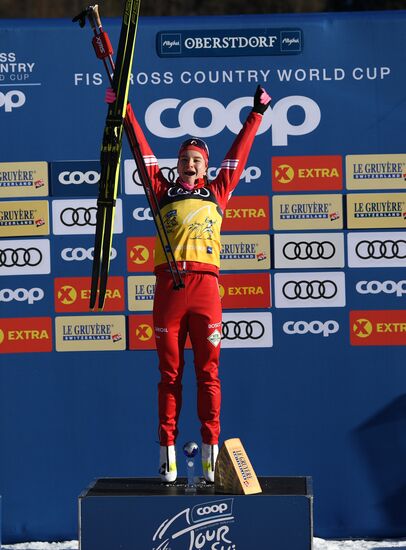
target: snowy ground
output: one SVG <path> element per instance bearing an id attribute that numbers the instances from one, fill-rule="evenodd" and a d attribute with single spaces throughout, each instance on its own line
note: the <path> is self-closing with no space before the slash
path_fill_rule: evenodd
<path id="1" fill-rule="evenodd" d="M 313 550 L 387 550 L 391 548 L 402 548 L 406 549 L 406 539 L 398 540 L 385 540 L 381 541 L 361 540 L 326 540 L 318 538 L 314 538 L 313 546 Z M 67 541 L 69 542 L 57 543 L 31 542 L 12 545 L 3 545 L 1 549 L 18 550 L 78 550 L 78 541 Z"/>

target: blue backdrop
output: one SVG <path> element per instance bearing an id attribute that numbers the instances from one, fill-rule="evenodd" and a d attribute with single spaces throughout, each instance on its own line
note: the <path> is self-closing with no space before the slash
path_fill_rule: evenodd
<path id="1" fill-rule="evenodd" d="M 266 325 L 274 346 L 223 348 L 221 370 L 223 392 L 222 438 L 240 437 L 258 475 L 312 475 L 315 485 L 315 535 L 323 537 L 405 537 L 406 375 L 403 352 L 406 321 L 403 237 L 406 154 L 403 135 L 406 122 L 405 32 L 406 11 L 374 13 L 182 18 L 140 18 L 129 99 L 158 159 L 175 159 L 181 138 L 191 133 L 206 139 L 211 151 L 210 166 L 218 167 L 250 106 L 257 84 L 263 84 L 273 98 L 249 158 L 250 171 L 242 179 L 235 195 L 277 196 L 298 202 L 291 217 L 278 226 L 279 207 L 272 211 L 271 239 L 272 325 Z M 60 20 L 0 20 L 0 163 L 43 161 L 49 163 L 50 230 L 40 241 L 50 240 L 50 267 L 39 271 L 6 271 L 19 240 L 30 241 L 35 233 L 17 234 L 14 226 L 2 224 L 0 266 L 0 486 L 3 510 L 3 542 L 77 539 L 77 495 L 95 478 L 105 476 L 157 476 L 156 389 L 158 378 L 155 352 L 146 350 L 56 352 L 56 330 L 49 350 L 30 352 L 16 340 L 25 318 L 53 319 L 66 315 L 54 296 L 54 278 L 89 277 L 92 264 L 86 254 L 93 244 L 93 235 L 61 229 L 51 202 L 85 200 L 95 197 L 98 165 L 98 158 L 106 111 L 104 100 L 107 78 L 90 45 L 91 31 Z M 144 210 L 146 202 L 123 174 L 121 186 L 123 228 L 115 235 L 111 275 L 128 278 L 126 237 L 153 236 L 153 225 Z M 309 243 L 308 230 L 316 234 L 311 250 L 302 244 L 293 254 L 319 257 L 318 242 L 327 242 L 329 233 L 342 235 L 337 261 L 283 262 L 275 236 L 290 232 L 295 240 Z M 180 442 L 199 438 L 193 368 L 186 369 Z M 16 187 L 7 184 L 16 165 L 0 165 L 1 208 L 8 210 L 8 202 L 32 198 L 13 195 Z M 365 193 L 364 216 L 350 223 L 349 207 L 335 207 L 355 191 Z M 313 203 L 336 205 L 323 217 L 304 217 L 302 194 Z M 113 44 L 117 45 L 120 20 L 103 20 Z M 134 314 L 126 302 L 117 312 L 128 317 Z M 249 310 L 250 320 L 270 312 Z M 123 145 L 123 161 L 132 158 L 127 144 Z M 368 244 L 350 246 L 349 235 Z M 70 248 L 84 261 L 69 261 Z M 319 293 L 312 301 L 305 301 L 300 294 Z M 329 283 L 338 302 L 328 302 Z M 33 338 L 33 325 L 21 337 Z M 249 225 L 235 234 L 249 235 Z M 357 166 L 366 176 L 356 179 Z M 382 204 L 390 199 L 389 215 Z M 191 351 L 187 352 L 188 367 L 192 365 Z M 370 197 L 379 190 L 385 197 Z"/>

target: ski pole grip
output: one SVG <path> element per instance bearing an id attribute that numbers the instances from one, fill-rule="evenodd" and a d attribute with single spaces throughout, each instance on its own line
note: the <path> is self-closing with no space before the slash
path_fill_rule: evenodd
<path id="1" fill-rule="evenodd" d="M 98 4 L 97 4 L 93 6 L 93 10 L 95 21 L 96 19 L 96 23 L 99 29 L 100 27 L 101 29 L 102 25 L 98 9 Z"/>

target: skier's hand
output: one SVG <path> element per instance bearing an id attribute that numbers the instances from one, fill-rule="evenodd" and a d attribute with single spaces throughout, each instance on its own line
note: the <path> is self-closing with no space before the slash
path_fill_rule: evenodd
<path id="1" fill-rule="evenodd" d="M 114 102 L 116 99 L 116 94 L 113 89 L 109 87 L 109 88 L 106 89 L 105 98 L 105 102 L 109 104 L 114 103 Z"/>
<path id="2" fill-rule="evenodd" d="M 264 114 L 271 102 L 271 98 L 268 94 L 264 88 L 258 85 L 254 98 L 254 102 L 253 111 L 262 115 Z"/>

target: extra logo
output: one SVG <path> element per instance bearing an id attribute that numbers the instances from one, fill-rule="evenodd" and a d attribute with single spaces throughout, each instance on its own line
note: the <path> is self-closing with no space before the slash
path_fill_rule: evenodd
<path id="1" fill-rule="evenodd" d="M 200 550 L 212 548 L 235 550 L 236 546 L 233 542 L 230 526 L 235 520 L 233 513 L 234 498 L 221 498 L 214 501 L 206 501 L 180 511 L 173 516 L 165 519 L 158 527 L 152 538 L 152 550 L 176 549 L 187 548 L 191 550 Z"/>
<path id="2" fill-rule="evenodd" d="M 222 302 L 223 309 L 265 309 L 271 307 L 270 277 L 269 273 L 246 273 L 242 274 L 220 274 L 219 281 L 220 294 Z"/>
<path id="3" fill-rule="evenodd" d="M 52 201 L 53 224 L 53 233 L 57 235 L 70 234 L 94 234 L 95 231 L 97 210 L 96 199 L 76 199 L 74 200 L 56 200 Z M 115 212 L 113 233 L 122 233 L 123 229 L 122 218 L 122 200 L 117 198 Z"/>
<path id="4" fill-rule="evenodd" d="M 367 268 L 386 267 L 406 267 L 406 240 L 404 232 L 399 231 L 397 232 L 350 232 L 347 237 L 348 261 L 349 267 L 363 267 Z"/>
<path id="5" fill-rule="evenodd" d="M 303 307 L 307 308 L 328 307 L 345 307 L 345 276 L 343 272 L 307 272 L 305 273 L 277 273 L 275 276 L 275 305 L 279 308 L 292 308 Z"/>
<path id="6" fill-rule="evenodd" d="M 374 310 L 370 311 L 350 311 L 350 337 L 351 345 L 358 346 L 391 346 L 406 345 L 406 310 Z"/>
<path id="7" fill-rule="evenodd" d="M 140 315 L 133 315 L 129 316 L 129 350 L 156 350 L 155 341 L 155 334 L 152 314 L 142 314 Z M 167 331 L 166 327 L 159 327 L 159 332 L 163 332 Z"/>
<path id="8" fill-rule="evenodd" d="M 129 272 L 150 273 L 154 270 L 154 255 L 155 237 L 131 237 L 127 239 L 127 269 Z"/>
<path id="9" fill-rule="evenodd" d="M 222 348 L 234 348 L 273 347 L 272 319 L 272 314 L 267 312 L 261 312 L 253 313 L 249 312 L 243 313 L 224 313 L 222 325 Z"/>
<path id="10" fill-rule="evenodd" d="M 52 352 L 52 319 L 48 317 L 31 317 L 29 318 L 20 318 L 0 319 L 0 354 L 5 353 L 49 352 Z"/>
<path id="11" fill-rule="evenodd" d="M 89 311 L 90 290 L 91 282 L 90 277 L 74 277 L 70 278 L 55 278 L 54 285 L 55 293 L 54 291 L 55 309 L 56 312 L 85 312 Z M 125 307 L 124 296 L 124 278 L 119 276 L 110 276 L 108 281 L 104 311 L 123 311 Z"/>
<path id="12" fill-rule="evenodd" d="M 100 180 L 100 176 L 101 170 L 99 161 L 64 161 L 62 162 L 54 162 L 50 165 L 52 188 L 52 192 L 53 196 L 81 196 L 98 197 L 98 184 Z"/>
<path id="13" fill-rule="evenodd" d="M 293 156 L 289 157 L 272 157 L 272 189 L 275 191 L 308 191 L 341 190 L 343 185 L 343 179 L 342 160 L 341 156 L 304 156 L 296 157 Z"/>
<path id="14" fill-rule="evenodd" d="M 11 113 L 14 109 L 18 109 L 24 105 L 26 101 L 26 96 L 22 91 L 16 90 L 11 90 L 7 92 L 0 92 L 0 110 L 3 109 L 7 113 Z"/>
<path id="15" fill-rule="evenodd" d="M 339 323 L 334 320 L 329 320 L 324 322 L 317 320 L 308 322 L 306 321 L 288 321 L 283 324 L 283 330 L 285 334 L 291 335 L 296 334 L 301 335 L 306 334 L 321 335 L 324 337 L 328 337 L 332 334 L 339 332 Z"/>
<path id="16" fill-rule="evenodd" d="M 268 231 L 270 227 L 269 197 L 265 196 L 232 196 L 225 209 L 222 226 L 222 231 L 245 231 L 248 223 L 251 231 Z"/>
<path id="17" fill-rule="evenodd" d="M 50 241 L 47 239 L 32 239 L 28 240 L 4 240 L 0 242 L 0 276 L 29 275 L 49 274 L 51 270 L 50 267 Z"/>
<path id="18" fill-rule="evenodd" d="M 233 134 L 238 134 L 241 128 L 241 111 L 252 107 L 252 96 L 233 99 L 227 106 L 214 99 L 206 97 L 192 99 L 183 104 L 181 100 L 176 98 L 166 98 L 155 101 L 147 109 L 145 115 L 145 121 L 149 131 L 158 137 L 169 138 L 179 138 L 185 135 L 192 135 L 204 138 L 219 135 L 226 126 Z M 286 146 L 290 137 L 304 136 L 314 131 L 319 125 L 321 118 L 321 112 L 317 103 L 309 97 L 297 95 L 283 98 L 272 104 L 265 113 L 258 134 L 271 130 L 273 146 Z M 205 126 L 198 126 L 195 121 L 195 113 L 201 109 L 206 109 L 210 114 L 209 118 L 210 122 Z M 294 109 L 302 113 L 302 122 L 298 124 L 292 124 L 289 119 L 289 110 Z M 178 122 L 169 126 L 165 124 L 164 120 L 174 120 L 178 118 Z"/>

